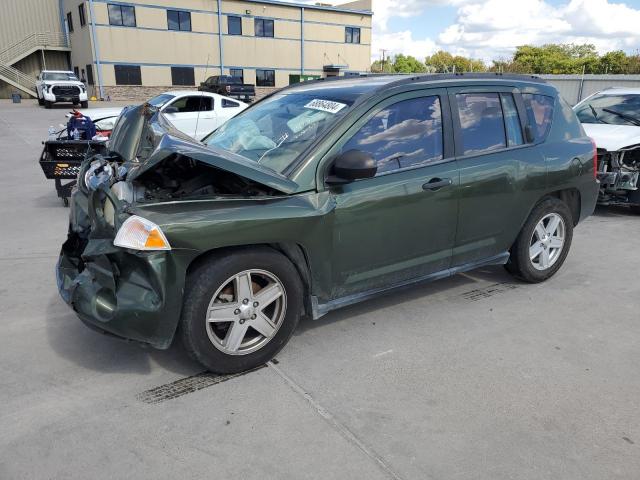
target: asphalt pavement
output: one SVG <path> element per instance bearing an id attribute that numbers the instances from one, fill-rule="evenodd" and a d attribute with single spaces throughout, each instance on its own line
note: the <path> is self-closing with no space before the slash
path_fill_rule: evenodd
<path id="1" fill-rule="evenodd" d="M 640 479 L 640 217 L 621 209 L 602 209 L 576 229 L 571 251 L 561 272 L 544 284 L 530 285 L 514 281 L 501 267 L 487 268 L 392 294 L 332 313 L 317 321 L 304 321 L 275 362 L 247 374 L 230 377 L 203 374 L 178 345 L 161 352 L 104 336 L 85 327 L 58 296 L 53 272 L 59 248 L 66 235 L 68 213 L 37 163 L 48 127 L 63 122 L 67 106 L 46 110 L 30 100 L 16 105 L 0 99 L 0 479 L 317 479 L 563 479 Z"/>

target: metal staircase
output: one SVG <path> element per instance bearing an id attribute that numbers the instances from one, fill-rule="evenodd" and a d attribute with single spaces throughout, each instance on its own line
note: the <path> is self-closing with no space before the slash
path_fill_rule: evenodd
<path id="1" fill-rule="evenodd" d="M 32 96 L 37 97 L 36 88 L 36 79 L 28 75 L 13 67 L 12 65 L 39 50 L 50 50 L 69 51 L 70 49 L 65 35 L 61 33 L 33 33 L 16 43 L 0 51 L 0 79 L 13 86 Z"/>

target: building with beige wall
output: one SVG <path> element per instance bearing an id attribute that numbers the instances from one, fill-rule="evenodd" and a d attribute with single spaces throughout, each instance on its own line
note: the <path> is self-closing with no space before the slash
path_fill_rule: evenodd
<path id="1" fill-rule="evenodd" d="M 363 73 L 369 71 L 371 48 L 371 0 L 361 0 L 337 6 L 301 4 L 276 0 L 137 0 L 133 2 L 118 2 L 106 0 L 61 0 L 61 13 L 68 30 L 71 50 L 70 60 L 72 68 L 89 83 L 91 92 L 97 97 L 124 98 L 145 98 L 159 91 L 171 88 L 195 87 L 208 76 L 221 74 L 241 76 L 245 83 L 254 83 L 260 94 L 301 79 L 340 74 L 345 75 Z"/>

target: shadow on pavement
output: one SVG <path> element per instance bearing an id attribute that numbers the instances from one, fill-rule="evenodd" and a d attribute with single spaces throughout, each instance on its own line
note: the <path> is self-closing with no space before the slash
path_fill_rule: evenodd
<path id="1" fill-rule="evenodd" d="M 460 287 L 467 286 L 466 291 L 475 289 L 485 282 L 489 284 L 503 283 L 510 284 L 520 284 L 520 282 L 506 272 L 502 266 L 492 266 L 471 271 L 466 274 L 462 274 L 436 281 L 409 286 L 381 294 L 379 297 L 333 311 L 317 320 L 305 319 L 301 322 L 294 335 L 299 335 L 308 330 L 347 320 L 351 317 L 359 315 L 364 315 L 378 310 L 423 298 L 428 298 Z"/>
<path id="2" fill-rule="evenodd" d="M 151 372 L 154 363 L 164 369 L 180 375 L 190 375 L 202 371 L 202 367 L 189 358 L 180 341 L 174 341 L 170 348 L 166 350 L 157 350 L 151 347 L 144 347 L 134 342 L 129 342 L 97 332 L 84 325 L 69 307 L 68 313 L 60 313 L 62 300 L 55 296 L 49 302 L 51 313 L 46 320 L 47 335 L 48 343 L 57 354 L 81 367 L 104 373 L 126 373 L 143 374 Z"/>

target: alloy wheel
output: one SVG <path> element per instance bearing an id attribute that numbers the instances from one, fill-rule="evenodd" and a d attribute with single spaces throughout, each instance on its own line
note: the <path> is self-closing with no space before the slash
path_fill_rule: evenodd
<path id="1" fill-rule="evenodd" d="M 546 215 L 539 221 L 534 230 L 530 242 L 529 253 L 530 259 L 534 268 L 541 271 L 549 269 L 557 262 L 561 255 L 565 241 L 566 229 L 564 220 L 558 213 L 551 213 Z"/>
<path id="2" fill-rule="evenodd" d="M 216 348 L 230 355 L 244 355 L 257 351 L 269 342 L 276 334 L 283 322 L 286 312 L 286 293 L 282 282 L 273 274 L 264 270 L 253 269 L 241 272 L 231 277 L 215 292 L 207 309 L 206 320 L 206 329 L 210 340 Z"/>

